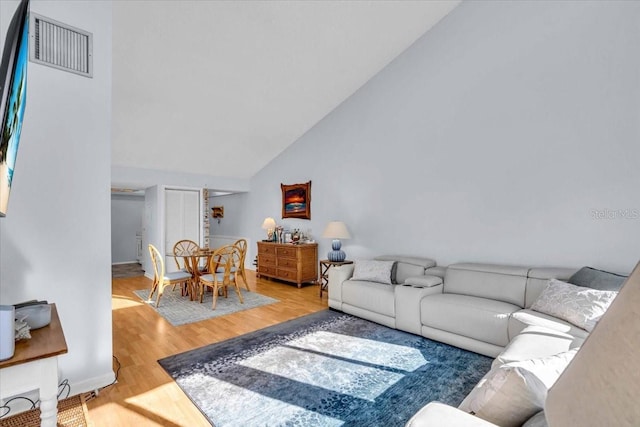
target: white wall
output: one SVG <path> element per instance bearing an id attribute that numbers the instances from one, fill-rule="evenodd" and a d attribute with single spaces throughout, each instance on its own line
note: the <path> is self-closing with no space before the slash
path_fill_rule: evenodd
<path id="1" fill-rule="evenodd" d="M 247 216 L 246 210 L 248 195 L 247 193 L 238 193 L 229 195 L 213 196 L 209 197 L 209 216 L 213 206 L 224 206 L 224 218 L 220 218 L 220 223 L 218 223 L 218 219 L 210 217 L 210 248 L 217 248 L 221 246 L 235 243 L 237 240 L 243 238 L 247 240 L 247 244 L 249 248 L 255 245 L 254 241 L 247 235 L 244 226 Z M 254 269 L 253 262 L 253 257 L 246 256 L 245 263 L 246 268 Z"/>
<path id="2" fill-rule="evenodd" d="M 534 265 L 591 266 L 628 273 L 640 257 L 640 167 L 640 54 L 640 2 L 464 2 L 421 39 L 270 164 L 252 178 L 243 229 L 255 239 L 263 235 L 260 225 L 265 216 L 272 216 L 288 227 L 310 228 L 320 243 L 321 258 L 329 249 L 329 242 L 319 237 L 328 220 L 341 219 L 349 225 L 353 238 L 342 245 L 349 259 L 395 253 L 433 257 L 441 264 L 468 261 Z M 280 183 L 292 184 L 312 180 L 312 221 L 280 220 Z"/>
<path id="3" fill-rule="evenodd" d="M 59 357 L 60 379 L 70 379 L 72 394 L 104 385 L 113 380 L 112 355 L 110 244 L 110 189 L 111 75 L 111 2 L 101 1 L 84 2 L 40 1 L 35 0 L 30 3 L 32 11 L 93 33 L 94 75 L 91 79 L 32 63 L 28 64 L 27 103 L 11 198 L 7 217 L 0 220 L 0 300 L 2 304 L 11 304 L 30 299 L 44 299 L 56 303 L 68 346 L 68 354 Z M 17 1 L 0 1 L 0 32 L 4 35 Z"/>
<path id="4" fill-rule="evenodd" d="M 160 219 L 161 210 L 164 206 L 164 198 L 162 186 L 154 186 L 145 189 L 145 208 L 143 222 L 143 256 L 142 267 L 147 277 L 153 277 L 154 272 L 149 253 L 148 246 L 150 243 L 163 253 L 164 241 L 162 227 L 164 215 Z"/>
<path id="5" fill-rule="evenodd" d="M 111 260 L 112 264 L 118 263 L 137 262 L 137 239 L 136 234 L 142 234 L 142 220 L 144 212 L 144 196 L 119 195 L 115 194 L 111 196 Z"/>
<path id="6" fill-rule="evenodd" d="M 246 209 L 247 193 L 238 193 L 234 194 L 219 196 L 213 196 L 209 197 L 209 206 L 210 236 L 241 236 L 244 232 L 243 226 L 247 215 Z M 215 206 L 224 206 L 224 218 L 221 218 L 219 224 L 217 218 L 210 217 L 211 209 Z"/>

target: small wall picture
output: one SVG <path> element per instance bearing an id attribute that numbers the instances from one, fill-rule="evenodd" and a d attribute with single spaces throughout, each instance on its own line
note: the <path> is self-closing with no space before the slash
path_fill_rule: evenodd
<path id="1" fill-rule="evenodd" d="M 281 183 L 282 197 L 282 218 L 288 218 L 311 219 L 311 181 L 306 183 L 287 185 Z"/>
<path id="2" fill-rule="evenodd" d="M 224 216 L 224 207 L 222 206 L 216 206 L 212 207 L 212 217 L 215 218 L 223 218 Z"/>

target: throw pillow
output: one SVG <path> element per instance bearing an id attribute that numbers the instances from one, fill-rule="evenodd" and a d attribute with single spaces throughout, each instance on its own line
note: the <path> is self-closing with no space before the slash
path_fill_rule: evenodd
<path id="1" fill-rule="evenodd" d="M 568 280 L 569 283 L 579 286 L 587 287 L 599 290 L 614 291 L 619 291 L 628 277 L 588 267 L 583 267 L 571 276 Z"/>
<path id="2" fill-rule="evenodd" d="M 370 281 L 388 284 L 392 284 L 391 275 L 394 263 L 394 261 L 361 260 L 356 260 L 354 264 L 354 270 L 352 280 Z"/>
<path id="3" fill-rule="evenodd" d="M 606 311 L 617 294 L 615 291 L 602 291 L 574 285 L 551 278 L 547 286 L 533 303 L 530 309 L 543 313 L 560 318 L 590 332 L 592 331 L 598 321 Z"/>
<path id="4" fill-rule="evenodd" d="M 471 413 L 485 420 L 504 427 L 513 427 L 520 426 L 543 408 L 548 390 L 555 382 L 575 355 L 577 349 L 572 350 L 543 358 L 508 363 L 494 368 L 482 379 L 464 400 L 458 408 L 464 411 Z"/>

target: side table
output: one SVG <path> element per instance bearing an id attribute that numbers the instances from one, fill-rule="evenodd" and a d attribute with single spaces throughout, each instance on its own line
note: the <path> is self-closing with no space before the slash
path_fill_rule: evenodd
<path id="1" fill-rule="evenodd" d="M 66 342 L 55 304 L 51 304 L 51 323 L 43 328 L 31 331 L 31 339 L 16 342 L 14 357 L 10 359 L 0 362 L 0 398 L 5 398 L 33 390 L 39 390 L 41 417 L 41 427 L 55 427 L 57 422 L 58 367 L 57 358 L 68 351 Z"/>
<path id="2" fill-rule="evenodd" d="M 319 260 L 320 270 L 320 282 L 319 280 L 320 288 L 320 297 L 322 297 L 323 291 L 327 289 L 328 283 L 328 273 L 329 269 L 333 266 L 338 266 L 350 264 L 353 264 L 353 261 L 347 260 L 340 262 L 325 260 Z"/>

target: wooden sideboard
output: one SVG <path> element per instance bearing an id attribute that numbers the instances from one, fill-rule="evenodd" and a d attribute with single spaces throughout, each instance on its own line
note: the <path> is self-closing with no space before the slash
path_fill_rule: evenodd
<path id="1" fill-rule="evenodd" d="M 290 244 L 282 244 L 270 242 L 257 242 L 258 248 L 258 275 L 296 283 L 300 289 L 302 283 L 310 282 L 316 283 L 318 276 L 318 260 L 317 256 L 318 246 L 316 243 Z"/>

